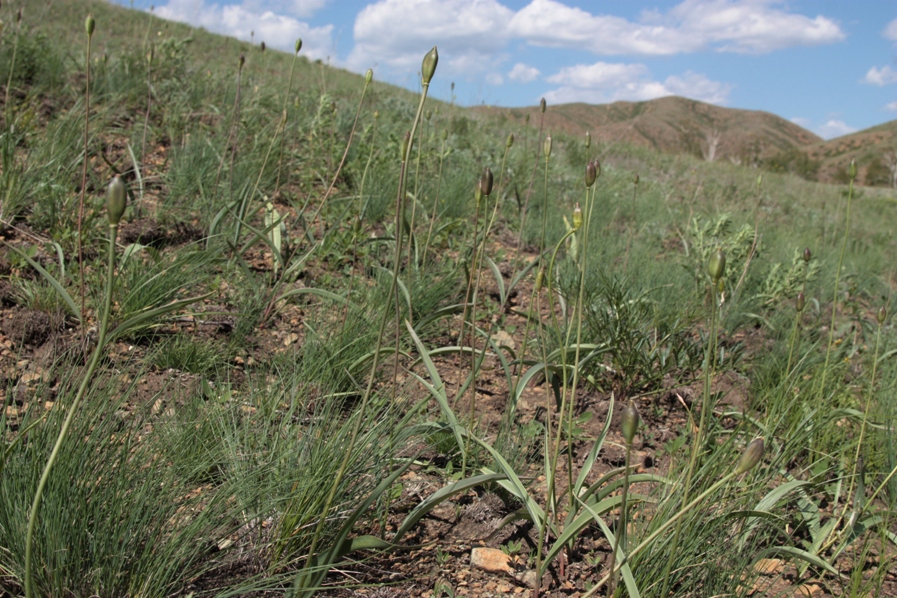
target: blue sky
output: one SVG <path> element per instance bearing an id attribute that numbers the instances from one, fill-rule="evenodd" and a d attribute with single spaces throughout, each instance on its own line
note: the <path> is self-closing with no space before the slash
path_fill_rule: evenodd
<path id="1" fill-rule="evenodd" d="M 155 14 L 247 40 L 264 41 L 268 47 L 291 50 L 297 37 L 303 38 L 303 55 L 360 73 L 373 67 L 376 78 L 416 90 L 421 58 L 435 44 L 441 57 L 430 93 L 449 101 L 453 81 L 456 101 L 462 105 L 485 104 L 503 106 L 536 105 L 542 96 L 551 104 L 574 102 L 605 103 L 619 100 L 640 101 L 668 95 L 680 95 L 724 106 L 773 112 L 829 139 L 897 118 L 897 3 L 892 0 L 655 0 L 133 0 L 133 7 L 148 10 L 153 4 Z M 128 7 L 132 0 L 113 0 Z"/>

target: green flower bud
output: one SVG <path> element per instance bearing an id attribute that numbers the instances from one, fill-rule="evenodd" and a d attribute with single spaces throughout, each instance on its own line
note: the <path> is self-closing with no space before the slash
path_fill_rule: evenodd
<path id="1" fill-rule="evenodd" d="M 725 271 L 726 259 L 725 254 L 721 248 L 718 248 L 711 256 L 708 265 L 708 271 L 715 286 L 723 276 Z"/>
<path id="2" fill-rule="evenodd" d="M 883 325 L 887 318 L 887 306 L 881 306 L 877 314 L 877 318 L 879 325 Z"/>
<path id="3" fill-rule="evenodd" d="M 490 169 L 487 167 L 484 172 L 480 180 L 480 186 L 484 195 L 488 197 L 492 193 L 493 187 L 493 175 Z"/>
<path id="4" fill-rule="evenodd" d="M 108 220 L 111 226 L 117 226 L 119 223 L 126 209 L 126 187 L 124 181 L 117 174 L 108 185 L 106 203 Z"/>
<path id="5" fill-rule="evenodd" d="M 528 124 L 530 120 L 530 114 L 527 113 L 525 116 L 525 124 L 529 125 Z"/>
<path id="6" fill-rule="evenodd" d="M 482 179 L 481 178 L 476 187 L 475 192 L 475 202 L 478 209 L 483 199 Z"/>
<path id="7" fill-rule="evenodd" d="M 802 291 L 798 293 L 796 300 L 796 309 L 798 313 L 802 313 L 805 307 L 806 303 L 805 295 Z"/>
<path id="8" fill-rule="evenodd" d="M 538 293 L 542 288 L 543 282 L 544 271 L 541 267 L 536 275 L 535 284 L 535 289 Z"/>
<path id="9" fill-rule="evenodd" d="M 547 160 L 550 156 L 552 147 L 552 139 L 550 135 L 547 135 L 543 142 L 543 152 Z"/>
<path id="10" fill-rule="evenodd" d="M 435 72 L 438 61 L 438 53 L 435 45 L 426 55 L 423 60 L 421 74 L 422 72 L 422 82 L 424 86 L 428 86 Z"/>
<path id="11" fill-rule="evenodd" d="M 596 179 L 600 178 L 601 172 L 601 167 L 600 162 L 596 159 L 592 161 L 594 163 L 596 171 Z"/>
<path id="12" fill-rule="evenodd" d="M 544 114 L 546 110 L 547 106 L 547 104 L 545 99 L 543 96 L 540 101 L 540 112 Z"/>
<path id="13" fill-rule="evenodd" d="M 431 110 L 428 109 L 425 115 L 426 120 L 429 122 L 431 119 L 433 114 Z"/>
<path id="14" fill-rule="evenodd" d="M 263 40 L 260 44 L 260 51 L 263 52 L 266 50 L 266 44 Z"/>
<path id="15" fill-rule="evenodd" d="M 401 159 L 403 163 L 407 160 L 408 152 L 411 140 L 411 136 L 410 131 L 406 131 L 403 137 L 403 140 L 401 146 Z"/>
<path id="16" fill-rule="evenodd" d="M 740 459 L 735 471 L 736 476 L 752 470 L 760 461 L 764 453 L 764 441 L 762 437 L 757 437 L 748 446 Z"/>
<path id="17" fill-rule="evenodd" d="M 86 32 L 89 37 L 93 35 L 95 28 L 95 20 L 91 13 L 86 17 L 85 24 L 85 28 Z M 21 19 L 21 10 L 19 13 L 19 22 Z"/>
<path id="18" fill-rule="evenodd" d="M 295 45 L 295 52 L 297 55 L 300 51 L 302 47 L 302 42 L 301 38 L 300 38 L 296 40 Z"/>
<path id="19" fill-rule="evenodd" d="M 513 134 L 509 134 L 506 141 L 506 148 L 510 149 L 513 146 L 514 142 L 514 136 Z"/>
<path id="20" fill-rule="evenodd" d="M 590 132 L 587 131 L 585 134 L 585 146 L 588 150 L 589 149 L 591 145 L 591 136 Z"/>
<path id="21" fill-rule="evenodd" d="M 245 63 L 245 53 L 240 52 L 242 53 L 239 56 L 239 68 L 241 71 Z"/>
<path id="22" fill-rule="evenodd" d="M 373 77 L 373 73 L 372 69 L 368 69 L 366 72 L 365 77 L 365 84 L 368 85 L 372 82 Z"/>
<path id="23" fill-rule="evenodd" d="M 583 215 L 582 210 L 579 203 L 577 202 L 574 207 L 573 211 L 572 220 L 573 230 L 578 231 L 582 224 L 583 220 Z"/>
<path id="24" fill-rule="evenodd" d="M 635 174 L 633 180 L 634 185 L 639 185 L 640 181 L 640 179 L 639 174 Z"/>
<path id="25" fill-rule="evenodd" d="M 375 111 L 373 115 L 373 117 L 375 121 L 379 119 L 380 113 L 379 115 L 379 111 Z"/>
<path id="26" fill-rule="evenodd" d="M 857 164 L 855 159 L 852 159 L 850 163 L 848 172 L 850 180 L 853 181 L 856 179 L 857 173 Z"/>
<path id="27" fill-rule="evenodd" d="M 803 261 L 808 264 L 811 259 L 811 252 L 809 248 L 808 247 L 804 249 L 803 256 Z"/>
<path id="28" fill-rule="evenodd" d="M 595 182 L 597 178 L 597 166 L 595 161 L 591 161 L 587 164 L 585 177 L 585 181 L 587 188 L 590 188 Z"/>
<path id="29" fill-rule="evenodd" d="M 441 137 L 443 141 L 446 141 L 448 136 L 448 132 L 447 129 L 443 129 L 442 132 Z"/>
<path id="30" fill-rule="evenodd" d="M 624 408 L 621 417 L 621 428 L 626 445 L 631 445 L 637 432 L 640 418 L 639 413 L 634 403 L 630 401 Z"/>

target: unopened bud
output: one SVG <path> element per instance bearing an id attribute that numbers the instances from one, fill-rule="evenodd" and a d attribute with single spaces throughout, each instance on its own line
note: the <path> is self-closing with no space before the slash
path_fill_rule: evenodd
<path id="1" fill-rule="evenodd" d="M 239 56 L 239 68 L 241 71 L 245 63 L 245 55 L 246 54 L 242 53 Z"/>
<path id="2" fill-rule="evenodd" d="M 300 38 L 296 40 L 294 48 L 295 48 L 295 52 L 297 55 L 300 51 L 302 47 L 302 42 L 301 38 Z"/>
<path id="3" fill-rule="evenodd" d="M 475 203 L 478 209 L 481 204 L 484 197 L 483 196 L 482 179 L 479 180 L 475 190 Z"/>
<path id="4" fill-rule="evenodd" d="M 640 417 L 637 409 L 634 403 L 630 401 L 623 410 L 621 417 L 621 428 L 626 445 L 631 445 L 637 432 Z"/>
<path id="5" fill-rule="evenodd" d="M 545 99 L 543 96 L 540 101 L 540 112 L 544 114 L 546 110 L 547 106 L 547 104 Z"/>
<path id="6" fill-rule="evenodd" d="M 536 275 L 535 284 L 535 289 L 538 293 L 542 288 L 543 282 L 544 270 L 540 268 Z"/>
<path id="7" fill-rule="evenodd" d="M 805 295 L 802 291 L 797 294 L 796 300 L 796 309 L 799 314 L 805 309 L 806 301 Z"/>
<path id="8" fill-rule="evenodd" d="M 528 112 L 525 116 L 525 124 L 528 124 L 530 120 L 530 115 Z"/>
<path id="9" fill-rule="evenodd" d="M 711 256 L 708 265 L 708 271 L 715 286 L 723 276 L 725 271 L 726 259 L 725 254 L 721 248 L 718 248 Z"/>
<path id="10" fill-rule="evenodd" d="M 762 437 L 757 437 L 748 446 L 740 459 L 735 471 L 736 476 L 752 470 L 760 461 L 764 453 L 764 441 Z"/>
<path id="11" fill-rule="evenodd" d="M 550 157 L 552 146 L 552 139 L 550 135 L 547 135 L 543 142 L 543 152 L 545 156 L 546 160 Z"/>
<path id="12" fill-rule="evenodd" d="M 447 129 L 443 129 L 442 132 L 441 137 L 443 141 L 446 141 L 448 136 L 448 132 Z"/>
<path id="13" fill-rule="evenodd" d="M 585 181 L 587 188 L 590 188 L 595 182 L 597 178 L 597 166 L 595 161 L 591 161 L 587 164 L 585 177 Z"/>
<path id="14" fill-rule="evenodd" d="M 761 173 L 760 175 L 758 175 L 756 183 L 758 190 L 762 185 L 763 177 Z"/>
<path id="15" fill-rule="evenodd" d="M 429 121 L 431 120 L 432 116 L 433 115 L 432 110 L 427 110 L 427 111 L 425 115 L 426 120 Z"/>
<path id="16" fill-rule="evenodd" d="M 93 35 L 95 28 L 95 20 L 91 13 L 86 17 L 85 24 L 85 28 L 86 32 L 89 37 Z M 18 14 L 18 20 L 21 21 L 21 8 Z"/>
<path id="17" fill-rule="evenodd" d="M 483 194 L 487 196 L 491 195 L 493 188 L 493 175 L 490 169 L 487 167 L 484 172 L 480 180 L 480 185 L 482 189 Z"/>
<path id="18" fill-rule="evenodd" d="M 379 119 L 380 113 L 379 115 L 379 111 L 375 111 L 373 115 L 373 117 L 375 121 Z"/>
<path id="19" fill-rule="evenodd" d="M 422 63 L 422 82 L 424 86 L 428 86 L 435 72 L 438 61 L 438 53 L 435 45 L 425 56 Z"/>
<path id="20" fill-rule="evenodd" d="M 582 210 L 578 201 L 574 206 L 572 218 L 573 230 L 578 231 L 582 224 L 583 220 L 583 215 Z"/>
<path id="21" fill-rule="evenodd" d="M 877 314 L 877 318 L 879 325 L 883 325 L 887 317 L 887 306 L 881 306 Z"/>
<path id="22" fill-rule="evenodd" d="M 117 174 L 108 185 L 106 202 L 107 206 L 107 217 L 111 226 L 117 226 L 119 223 L 126 209 L 126 187 L 124 181 Z"/>
<path id="23" fill-rule="evenodd" d="M 373 77 L 373 73 L 372 69 L 368 69 L 366 72 L 365 77 L 365 84 L 368 85 L 372 82 Z"/>
<path id="24" fill-rule="evenodd" d="M 809 248 L 808 247 L 804 249 L 803 254 L 803 261 L 808 264 L 811 259 L 811 252 Z"/>
<path id="25" fill-rule="evenodd" d="M 514 136 L 513 134 L 509 134 L 506 141 L 506 148 L 509 148 L 508 149 L 512 147 L 514 143 Z"/>
<path id="26" fill-rule="evenodd" d="M 587 131 L 585 134 L 585 146 L 588 150 L 589 149 L 591 145 L 591 136 L 590 132 Z"/>
<path id="27" fill-rule="evenodd" d="M 639 174 L 635 174 L 633 180 L 634 185 L 639 185 L 640 181 L 640 179 Z"/>
<path id="28" fill-rule="evenodd" d="M 410 131 L 406 131 L 403 137 L 403 140 L 401 146 L 401 159 L 404 163 L 407 159 L 411 138 Z"/>
<path id="29" fill-rule="evenodd" d="M 857 173 L 857 164 L 855 159 L 852 159 L 850 163 L 848 172 L 850 180 L 853 181 L 856 179 Z"/>
<path id="30" fill-rule="evenodd" d="M 260 44 L 260 51 L 263 52 L 266 50 L 266 44 L 263 40 Z"/>

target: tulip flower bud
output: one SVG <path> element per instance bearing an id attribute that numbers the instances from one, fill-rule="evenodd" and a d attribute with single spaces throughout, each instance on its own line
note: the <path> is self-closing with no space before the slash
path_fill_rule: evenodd
<path id="1" fill-rule="evenodd" d="M 583 215 L 582 210 L 579 203 L 577 202 L 574 208 L 572 218 L 572 224 L 575 231 L 579 230 L 582 224 L 583 220 Z"/>
<path id="2" fill-rule="evenodd" d="M 588 150 L 589 149 L 591 145 L 591 136 L 590 132 L 587 131 L 585 135 L 585 146 Z"/>
<path id="3" fill-rule="evenodd" d="M 483 199 L 483 193 L 482 180 L 481 178 L 476 187 L 475 192 L 475 203 L 478 209 L 481 204 Z"/>
<path id="4" fill-rule="evenodd" d="M 763 177 L 761 173 L 760 175 L 758 175 L 756 182 L 757 188 L 760 189 L 762 185 Z"/>
<path id="5" fill-rule="evenodd" d="M 493 175 L 490 169 L 487 167 L 484 172 L 480 180 L 480 184 L 482 191 L 485 196 L 491 195 L 493 188 Z"/>
<path id="6" fill-rule="evenodd" d="M 91 13 L 86 17 L 85 24 L 85 28 L 86 32 L 89 37 L 93 35 L 95 28 L 95 20 Z M 19 14 L 19 20 L 21 20 L 21 11 Z"/>
<path id="7" fill-rule="evenodd" d="M 633 180 L 634 185 L 639 185 L 640 181 L 640 179 L 639 174 L 635 174 Z"/>
<path id="8" fill-rule="evenodd" d="M 592 161 L 587 164 L 586 170 L 585 181 L 587 188 L 590 188 L 595 182 L 597 178 L 597 166 L 595 161 Z"/>
<path id="9" fill-rule="evenodd" d="M 443 129 L 442 131 L 442 135 L 441 136 L 443 141 L 446 141 L 448 136 L 448 132 L 447 129 Z"/>
<path id="10" fill-rule="evenodd" d="M 431 110 L 428 109 L 425 115 L 426 120 L 429 122 L 431 119 L 433 114 Z"/>
<path id="11" fill-rule="evenodd" d="M 241 71 L 245 63 L 245 54 L 241 53 L 239 57 L 239 68 Z"/>
<path id="12" fill-rule="evenodd" d="M 513 134 L 509 134 L 506 141 L 506 148 L 510 149 L 513 145 L 515 140 Z"/>
<path id="13" fill-rule="evenodd" d="M 540 101 L 540 112 L 544 114 L 546 110 L 547 106 L 547 104 L 545 99 L 543 96 Z"/>
<path id="14" fill-rule="evenodd" d="M 543 282 L 544 270 L 540 268 L 536 275 L 535 284 L 535 289 L 538 293 L 542 288 Z"/>
<path id="15" fill-rule="evenodd" d="M 421 74 L 422 72 L 422 83 L 424 86 L 428 86 L 435 72 L 438 61 L 438 53 L 435 45 L 426 55 L 423 60 Z"/>
<path id="16" fill-rule="evenodd" d="M 372 82 L 373 77 L 373 73 L 372 69 L 368 69 L 366 72 L 365 77 L 365 84 L 368 85 Z"/>
<path id="17" fill-rule="evenodd" d="M 600 178 L 601 172 L 601 167 L 600 162 L 596 159 L 592 161 L 594 163 L 596 171 L 596 179 Z"/>
<path id="18" fill-rule="evenodd" d="M 802 291 L 798 293 L 796 300 L 796 309 L 800 314 L 804 310 L 806 303 L 805 295 Z"/>
<path id="19" fill-rule="evenodd" d="M 762 437 L 757 437 L 748 446 L 740 459 L 735 471 L 736 476 L 751 470 L 759 463 L 764 453 L 764 441 Z"/>
<path id="20" fill-rule="evenodd" d="M 879 325 L 883 325 L 887 318 L 887 306 L 881 306 L 877 314 L 877 318 Z"/>
<path id="21" fill-rule="evenodd" d="M 260 44 L 260 51 L 263 52 L 266 50 L 266 44 L 263 40 Z"/>
<path id="22" fill-rule="evenodd" d="M 804 250 L 803 254 L 803 258 L 804 262 L 808 264 L 811 259 L 811 252 L 809 248 L 808 247 Z"/>
<path id="23" fill-rule="evenodd" d="M 708 271 L 715 286 L 723 276 L 724 274 L 726 262 L 725 254 L 721 248 L 718 248 L 711 256 L 708 265 Z"/>
<path id="24" fill-rule="evenodd" d="M 525 124 L 529 125 L 528 124 L 530 120 L 530 114 L 527 113 L 525 116 Z"/>
<path id="25" fill-rule="evenodd" d="M 848 172 L 850 180 L 853 181 L 856 179 L 857 173 L 857 164 L 855 159 L 852 159 L 850 163 Z"/>
<path id="26" fill-rule="evenodd" d="M 637 432 L 640 417 L 637 408 L 633 402 L 629 402 L 623 410 L 621 418 L 621 427 L 624 439 L 627 445 L 631 445 Z"/>
<path id="27" fill-rule="evenodd" d="M 548 135 L 543 142 L 543 152 L 547 160 L 550 156 L 552 147 L 552 139 L 550 135 Z"/>
<path id="28" fill-rule="evenodd" d="M 375 121 L 379 119 L 380 113 L 379 115 L 379 111 L 375 111 L 373 115 L 373 117 Z"/>
<path id="29" fill-rule="evenodd" d="M 116 175 L 109 184 L 107 190 L 107 215 L 110 226 L 118 226 L 126 208 L 126 187 L 124 182 L 120 176 Z"/>
<path id="30" fill-rule="evenodd" d="M 297 55 L 300 51 L 302 47 L 302 42 L 301 38 L 300 38 L 296 40 L 294 48 L 295 48 L 295 52 Z"/>
<path id="31" fill-rule="evenodd" d="M 410 131 L 406 131 L 403 137 L 403 140 L 401 146 L 401 159 L 404 163 L 407 160 L 408 152 L 411 140 L 411 136 Z"/>

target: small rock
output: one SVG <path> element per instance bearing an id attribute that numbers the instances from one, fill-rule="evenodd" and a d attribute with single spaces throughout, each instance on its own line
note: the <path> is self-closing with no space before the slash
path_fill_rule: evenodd
<path id="1" fill-rule="evenodd" d="M 516 344 L 514 340 L 509 333 L 503 330 L 500 330 L 491 336 L 492 340 L 499 346 L 505 346 L 513 350 L 516 349 Z"/>
<path id="2" fill-rule="evenodd" d="M 471 567 L 477 568 L 491 572 L 502 572 L 514 575 L 514 571 L 510 565 L 510 557 L 500 550 L 492 548 L 482 547 L 472 548 L 470 560 Z"/>
<path id="3" fill-rule="evenodd" d="M 792 594 L 793 598 L 807 598 L 820 595 L 823 593 L 823 588 L 817 584 L 807 583 L 809 584 L 803 584 L 795 589 L 795 592 Z"/>
<path id="4" fill-rule="evenodd" d="M 754 566 L 755 571 L 761 574 L 765 574 L 769 575 L 781 572 L 783 568 L 783 561 L 780 559 L 760 559 Z"/>

